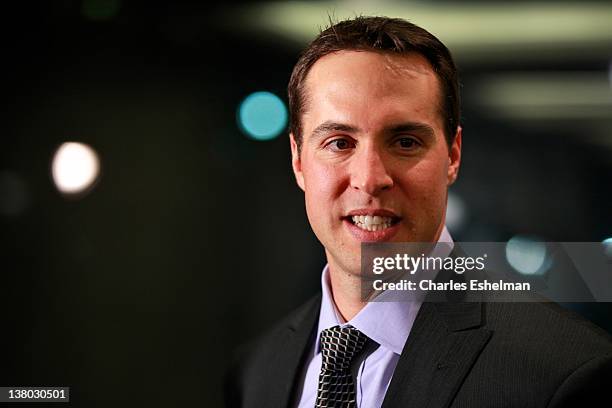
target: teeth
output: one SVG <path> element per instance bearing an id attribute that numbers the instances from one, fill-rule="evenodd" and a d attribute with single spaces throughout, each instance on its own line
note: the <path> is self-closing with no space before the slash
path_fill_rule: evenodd
<path id="1" fill-rule="evenodd" d="M 390 227 L 392 222 L 392 218 L 383 216 L 360 215 L 358 216 L 352 216 L 352 220 L 356 226 L 362 229 L 369 231 L 377 231 L 385 229 Z"/>

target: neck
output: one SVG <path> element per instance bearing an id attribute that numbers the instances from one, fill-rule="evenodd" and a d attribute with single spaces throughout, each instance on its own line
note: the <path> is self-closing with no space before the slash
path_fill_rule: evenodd
<path id="1" fill-rule="evenodd" d="M 329 272 L 332 296 L 337 309 L 344 320 L 348 321 L 352 319 L 366 306 L 367 302 L 362 297 L 361 279 L 359 272 L 355 273 L 348 272 L 340 267 L 334 260 L 330 253 L 326 251 L 329 267 Z M 438 242 L 445 225 L 444 218 L 431 242 Z"/>
<path id="2" fill-rule="evenodd" d="M 352 274 L 344 271 L 330 262 L 329 267 L 329 272 L 332 296 L 337 309 L 345 321 L 349 321 L 359 313 L 368 302 L 362 300 L 361 287 L 361 283 L 359 275 Z"/>

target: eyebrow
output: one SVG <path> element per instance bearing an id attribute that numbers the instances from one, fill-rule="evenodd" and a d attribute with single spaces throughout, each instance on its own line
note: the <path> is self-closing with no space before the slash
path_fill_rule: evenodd
<path id="1" fill-rule="evenodd" d="M 312 139 L 318 139 L 331 132 L 339 132 L 356 133 L 360 131 L 360 129 L 356 127 L 346 124 L 330 121 L 326 121 L 315 128 L 311 133 Z"/>
<path id="2" fill-rule="evenodd" d="M 433 128 L 428 124 L 417 122 L 404 122 L 402 123 L 389 125 L 383 129 L 383 132 L 387 134 L 393 134 L 407 132 L 413 132 L 418 133 L 424 136 L 433 137 L 435 133 Z M 326 121 L 318 126 L 312 131 L 311 136 L 314 139 L 318 139 L 331 132 L 337 132 L 356 133 L 361 132 L 359 128 L 351 125 L 330 121 Z"/>
<path id="3" fill-rule="evenodd" d="M 424 123 L 416 122 L 406 122 L 399 124 L 395 125 L 385 128 L 385 132 L 393 134 L 397 133 L 412 132 L 417 133 L 424 136 L 433 137 L 435 134 L 434 129 L 429 125 Z"/>

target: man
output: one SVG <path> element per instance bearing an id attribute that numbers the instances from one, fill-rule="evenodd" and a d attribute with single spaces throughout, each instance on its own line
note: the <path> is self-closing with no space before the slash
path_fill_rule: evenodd
<path id="1" fill-rule="evenodd" d="M 604 332 L 557 307 L 540 303 L 426 302 L 365 302 L 361 295 L 360 246 L 362 242 L 453 242 L 444 224 L 448 187 L 456 180 L 461 160 L 462 130 L 459 124 L 460 107 L 456 69 L 448 49 L 430 33 L 404 20 L 379 17 L 360 17 L 330 26 L 311 43 L 297 62 L 288 87 L 291 119 L 290 139 L 293 169 L 298 186 L 304 191 L 308 219 L 316 236 L 324 246 L 328 263 L 322 275 L 322 292 L 239 355 L 229 376 L 227 395 L 229 407 L 546 407 L 573 406 L 604 391 L 612 383 L 612 342 Z"/>

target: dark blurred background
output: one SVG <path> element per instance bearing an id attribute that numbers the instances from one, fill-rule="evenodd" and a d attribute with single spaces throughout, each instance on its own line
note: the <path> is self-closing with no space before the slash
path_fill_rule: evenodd
<path id="1" fill-rule="evenodd" d="M 340 18 L 362 13 L 406 18 L 437 34 L 453 52 L 461 69 L 464 104 L 464 154 L 459 182 L 453 187 L 449 207 L 449 228 L 456 241 L 505 241 L 518 237 L 548 241 L 602 241 L 612 236 L 611 192 L 612 156 L 612 8 L 611 2 L 441 1 L 415 2 L 239 2 L 210 4 L 176 1 L 138 3 L 119 0 L 66 0 L 41 3 L 24 1 L 3 3 L 2 46 L 4 113 L 0 170 L 1 276 L 3 320 L 0 386 L 71 386 L 71 406 L 220 406 L 222 375 L 234 346 L 256 335 L 317 291 L 325 257 L 306 220 L 302 193 L 294 183 L 283 116 L 288 77 L 302 47 L 326 24 L 328 13 Z M 272 114 L 280 130 L 264 136 L 250 134 L 239 109 L 246 97 L 262 90 L 280 97 Z M 610 304 L 567 304 L 608 330 L 612 331 Z M 65 142 L 79 142 L 97 153 L 99 172 L 87 164 L 87 156 L 64 156 L 63 168 L 56 153 Z M 93 173 L 81 191 L 66 192 L 64 177 L 91 169 Z"/>

